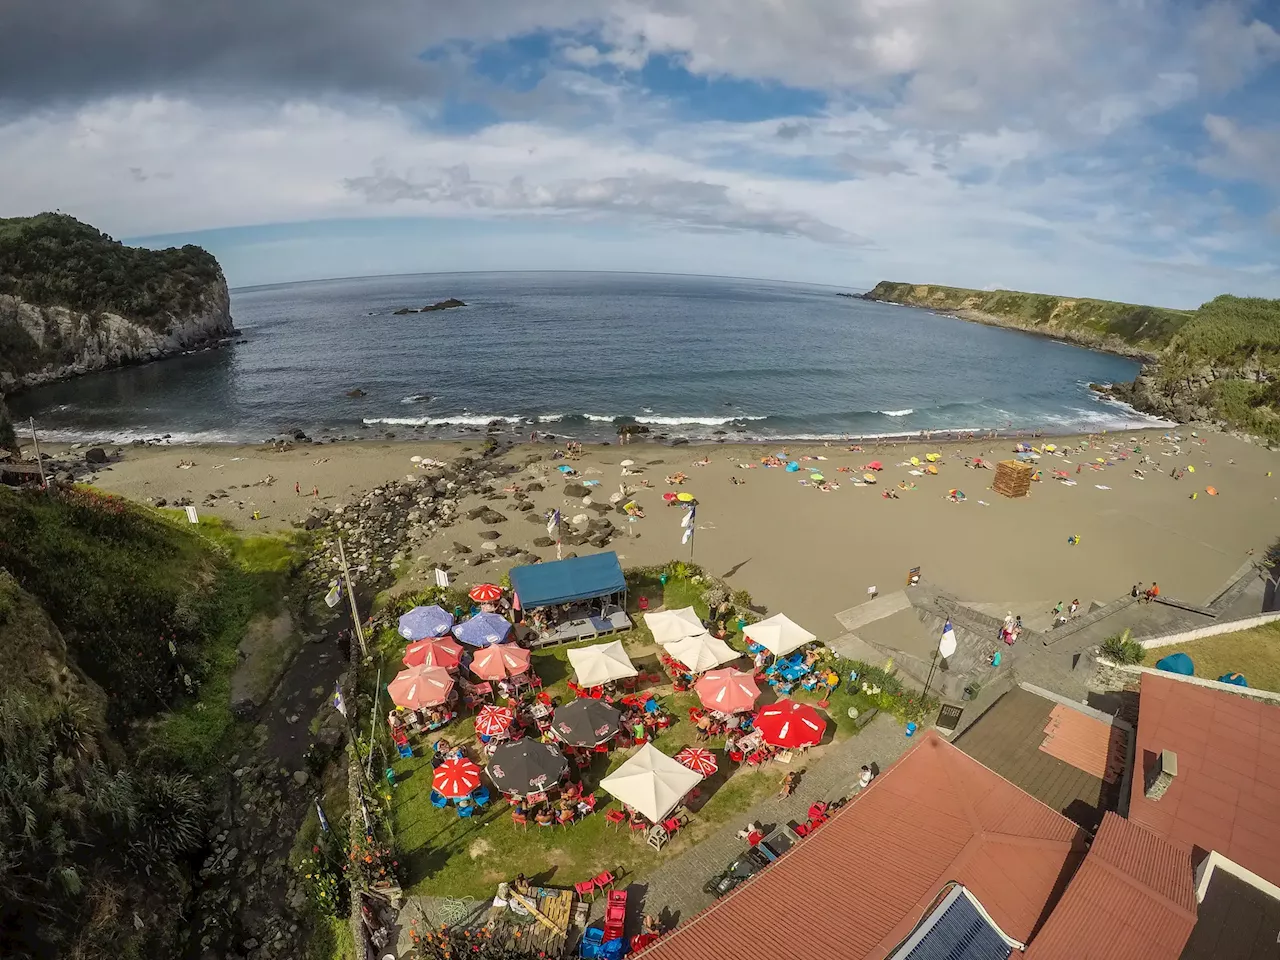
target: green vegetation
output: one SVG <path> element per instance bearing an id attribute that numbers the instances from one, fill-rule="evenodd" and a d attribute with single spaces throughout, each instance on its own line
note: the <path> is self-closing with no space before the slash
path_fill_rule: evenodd
<path id="1" fill-rule="evenodd" d="M 19 449 L 14 426 L 2 397 L 0 397 L 0 452 L 18 453 Z"/>
<path id="2" fill-rule="evenodd" d="M 1193 660 L 1195 676 L 1213 680 L 1230 673 L 1241 673 L 1251 688 L 1280 692 L 1280 623 L 1271 623 L 1242 631 L 1215 636 L 1171 647 L 1146 650 L 1146 666 L 1153 666 L 1157 660 L 1173 652 L 1183 652 Z"/>
<path id="3" fill-rule="evenodd" d="M 115 312 L 159 331 L 166 328 L 172 315 L 197 310 L 210 283 L 221 281 L 221 271 L 213 255 L 194 245 L 162 250 L 128 247 L 68 215 L 45 213 L 29 218 L 0 219 L 0 294 L 11 294 L 39 306 L 58 305 L 89 312 L 102 311 Z"/>
<path id="4" fill-rule="evenodd" d="M 1146 652 L 1141 643 L 1131 638 L 1131 630 L 1126 628 L 1123 632 L 1106 638 L 1101 645 L 1101 652 L 1108 659 L 1115 663 L 1131 665 L 1142 663 Z"/>
<path id="5" fill-rule="evenodd" d="M 18 493 L 0 489 L 0 730 L 0 957 L 134 958 L 177 955 L 194 868 L 204 842 L 209 803 L 204 781 L 234 740 L 235 722 L 228 708 L 227 691 L 238 641 L 251 617 L 274 610 L 293 558 L 286 544 L 268 539 L 241 541 L 216 525 L 193 529 L 126 502 L 85 490 Z"/>
<path id="6" fill-rule="evenodd" d="M 1192 312 L 1109 301 L 1002 290 L 993 291 L 881 281 L 867 295 L 873 299 L 950 311 L 970 311 L 1053 336 L 1077 336 L 1082 340 L 1113 348 L 1128 346 L 1151 350 L 1162 348 L 1191 317 Z"/>

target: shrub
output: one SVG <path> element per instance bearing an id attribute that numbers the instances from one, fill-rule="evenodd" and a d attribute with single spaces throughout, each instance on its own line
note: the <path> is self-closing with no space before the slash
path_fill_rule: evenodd
<path id="1" fill-rule="evenodd" d="M 1139 664 L 1143 661 L 1145 654 L 1145 648 L 1136 640 L 1132 639 L 1130 629 L 1126 628 L 1122 633 L 1105 638 L 1101 646 L 1101 651 L 1105 657 L 1115 663 L 1130 665 Z"/>

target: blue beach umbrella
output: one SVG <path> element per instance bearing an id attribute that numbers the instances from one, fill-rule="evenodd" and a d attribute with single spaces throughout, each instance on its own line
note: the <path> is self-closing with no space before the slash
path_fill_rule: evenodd
<path id="1" fill-rule="evenodd" d="M 438 605 L 415 607 L 399 618 L 398 627 L 400 635 L 409 641 L 413 641 L 447 635 L 454 623 L 453 615 Z"/>
<path id="2" fill-rule="evenodd" d="M 1184 653 L 1178 652 L 1163 658 L 1156 663 L 1157 669 L 1186 676 L 1192 676 L 1194 672 L 1194 665 L 1192 659 Z"/>
<path id="3" fill-rule="evenodd" d="M 1237 672 L 1232 672 L 1223 675 L 1218 678 L 1218 682 L 1226 683 L 1244 687 L 1248 687 L 1247 679 L 1241 674 Z"/>
<path id="4" fill-rule="evenodd" d="M 481 613 L 454 626 L 453 634 L 460 642 L 477 647 L 482 647 L 500 643 L 507 639 L 512 629 L 512 623 L 495 613 Z"/>

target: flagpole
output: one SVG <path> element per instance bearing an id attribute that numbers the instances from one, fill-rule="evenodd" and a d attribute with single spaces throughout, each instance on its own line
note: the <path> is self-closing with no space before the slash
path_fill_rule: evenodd
<path id="1" fill-rule="evenodd" d="M 41 481 L 41 489 L 47 489 L 47 483 L 43 467 L 43 462 L 41 454 L 35 425 L 33 417 L 30 417 L 29 423 L 33 444 L 36 461 L 39 468 L 39 472 Z"/>
<path id="2" fill-rule="evenodd" d="M 929 673 L 928 673 L 923 693 L 923 697 L 927 697 L 928 695 L 932 679 L 934 675 L 939 653 L 937 649 L 935 649 Z"/>
<path id="3" fill-rule="evenodd" d="M 366 766 L 366 777 L 372 781 L 372 764 L 375 734 L 376 734 L 378 711 L 381 688 L 381 665 L 379 665 L 373 705 L 371 712 L 371 729 L 369 745 L 369 757 Z"/>

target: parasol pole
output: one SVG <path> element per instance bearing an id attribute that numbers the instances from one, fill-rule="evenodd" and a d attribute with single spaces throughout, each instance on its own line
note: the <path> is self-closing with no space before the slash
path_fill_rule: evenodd
<path id="1" fill-rule="evenodd" d="M 362 652 L 362 656 L 368 657 L 368 652 L 361 624 L 354 591 L 354 586 L 346 560 L 342 536 L 338 536 L 339 557 L 342 569 L 344 580 L 346 584 L 350 610 L 356 635 Z"/>
<path id="2" fill-rule="evenodd" d="M 372 765 L 374 746 L 374 742 L 377 726 L 378 711 L 381 688 L 381 665 L 380 663 L 377 675 L 373 705 L 371 713 L 371 728 L 369 744 L 369 755 L 366 767 L 366 778 L 372 780 Z"/>
<path id="3" fill-rule="evenodd" d="M 33 417 L 30 417 L 29 423 L 35 455 L 41 479 L 41 489 L 47 489 L 47 483 L 45 474 L 43 468 L 43 463 L 40 451 L 38 439 Z"/>

